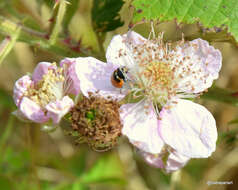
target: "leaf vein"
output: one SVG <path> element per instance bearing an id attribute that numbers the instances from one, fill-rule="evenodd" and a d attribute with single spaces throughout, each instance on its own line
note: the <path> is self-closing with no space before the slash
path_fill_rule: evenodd
<path id="1" fill-rule="evenodd" d="M 216 11 L 214 11 L 214 12 L 210 17 L 209 22 L 208 20 L 208 25 L 210 25 L 214 18 L 214 17 L 219 10 L 220 10 L 220 6 L 221 6 L 223 0 L 220 0 L 220 1 L 217 7 Z"/>

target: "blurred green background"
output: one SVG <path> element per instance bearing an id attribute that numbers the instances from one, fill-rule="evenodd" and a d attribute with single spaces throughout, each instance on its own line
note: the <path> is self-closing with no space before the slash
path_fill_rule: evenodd
<path id="1" fill-rule="evenodd" d="M 150 167 L 139 156 L 126 139 L 121 139 L 118 146 L 112 150 L 105 153 L 98 153 L 91 150 L 85 145 L 75 146 L 71 138 L 64 134 L 64 130 L 60 128 L 50 134 L 42 131 L 39 125 L 21 122 L 11 114 L 16 108 L 12 98 L 12 92 L 15 81 L 28 72 L 32 72 L 37 63 L 41 61 L 56 62 L 67 56 L 95 56 L 105 61 L 104 52 L 113 35 L 127 32 L 132 16 L 133 9 L 129 5 L 130 1 L 111 1 L 111 12 L 104 15 L 101 9 L 100 0 L 95 0 L 93 5 L 93 0 L 69 0 L 69 4 L 65 5 L 65 0 L 55 5 L 55 0 L 0 0 L 0 38 L 2 42 L 0 46 L 0 149 L 0 190 L 141 190 L 165 190 L 169 189 L 188 190 L 194 189 L 201 190 L 211 189 L 222 190 L 238 190 L 238 168 L 237 125 L 238 111 L 234 104 L 226 104 L 219 100 L 219 95 L 215 98 L 202 98 L 196 101 L 206 106 L 212 112 L 216 119 L 219 135 L 216 152 L 208 159 L 193 159 L 180 171 L 173 174 L 167 174 L 158 169 Z M 181 38 L 183 32 L 186 39 L 203 38 L 209 40 L 211 44 L 220 50 L 223 56 L 223 65 L 219 79 L 215 82 L 216 86 L 226 89 L 225 94 L 238 91 L 238 49 L 232 41 L 222 40 L 223 32 L 217 34 L 213 32 L 203 34 L 199 25 L 195 24 L 177 26 L 175 21 L 156 24 L 156 31 L 165 31 L 165 40 L 170 42 Z M 135 26 L 134 30 L 147 37 L 150 30 L 150 24 L 140 24 Z M 207 181 L 232 181 L 233 185 L 207 185 Z M 121 21 L 112 21 L 111 18 L 119 18 L 120 14 Z M 99 18 L 106 18 L 110 21 L 111 25 L 106 21 Z M 219 101 L 213 101 L 208 99 L 215 99 Z"/>

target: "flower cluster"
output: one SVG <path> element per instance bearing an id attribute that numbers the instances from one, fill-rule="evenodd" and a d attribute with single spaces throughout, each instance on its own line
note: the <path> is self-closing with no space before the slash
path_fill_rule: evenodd
<path id="1" fill-rule="evenodd" d="M 76 94 L 80 92 L 85 99 L 79 103 L 71 110 L 72 120 L 72 128 L 80 133 L 92 147 L 98 142 L 107 141 L 114 145 L 121 133 L 128 138 L 131 143 L 140 150 L 141 155 L 151 165 L 164 169 L 168 172 L 174 171 L 182 167 L 192 158 L 207 158 L 215 151 L 217 136 L 216 123 L 210 112 L 204 107 L 188 99 L 197 97 L 207 90 L 218 77 L 222 61 L 221 53 L 202 39 L 196 39 L 190 42 L 181 41 L 173 44 L 164 43 L 162 34 L 152 39 L 146 39 L 130 30 L 126 35 L 115 35 L 108 47 L 106 54 L 107 64 L 92 57 L 66 58 L 60 62 L 60 68 L 48 63 L 39 63 L 31 78 L 27 75 L 17 81 L 14 91 L 14 98 L 20 114 L 26 118 L 35 122 L 44 122 L 50 119 L 57 123 L 64 114 L 68 112 L 73 105 L 73 101 L 66 95 L 70 93 Z M 125 102 L 120 108 L 119 116 L 117 102 Z M 92 94 L 97 94 L 97 98 L 92 100 Z M 87 118 L 89 114 L 93 115 L 93 119 Z M 96 110 L 104 114 L 94 114 Z"/>

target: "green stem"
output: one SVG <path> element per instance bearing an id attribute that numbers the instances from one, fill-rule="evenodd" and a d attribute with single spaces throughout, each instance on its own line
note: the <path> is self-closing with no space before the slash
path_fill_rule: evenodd
<path id="1" fill-rule="evenodd" d="M 4 158 L 3 154 L 4 155 L 3 153 L 6 147 L 5 148 L 6 144 L 6 143 L 10 136 L 12 132 L 14 119 L 14 116 L 10 116 L 5 130 L 3 134 L 1 135 L 0 140 L 0 156 L 1 154 L 0 159 L 0 164 L 3 160 Z"/>
<path id="2" fill-rule="evenodd" d="M 230 104 L 236 106 L 238 106 L 238 98 L 234 96 L 232 96 L 232 92 L 229 91 L 218 87 L 213 86 L 215 87 L 210 88 L 207 93 L 203 93 L 205 94 L 200 97 L 203 99 L 212 100 L 216 101 Z"/>
<path id="3" fill-rule="evenodd" d="M 14 118 L 14 116 L 10 116 L 5 130 L 0 139 L 0 147 L 2 148 L 6 142 L 10 135 L 12 130 Z"/>
<path id="4" fill-rule="evenodd" d="M 170 190 L 176 190 L 176 186 L 177 186 L 181 179 L 181 170 L 176 170 L 178 171 L 173 172 L 171 176 L 171 179 Z"/>
<path id="5" fill-rule="evenodd" d="M 20 27 L 20 33 L 18 37 L 18 41 L 24 42 L 29 44 L 30 45 L 46 50 L 65 57 L 89 56 L 100 57 L 100 56 L 96 54 L 92 55 L 93 53 L 90 52 L 82 49 L 81 50 L 80 52 L 72 50 L 73 49 L 69 47 L 61 40 L 57 40 L 54 44 L 50 44 L 48 38 L 47 40 L 47 35 L 48 34 L 37 31 L 31 29 L 24 26 L 20 24 L 15 23 L 1 16 L 0 17 L 0 33 L 6 36 L 13 36 L 17 31 Z"/>
<path id="6" fill-rule="evenodd" d="M 62 0 L 58 3 L 57 4 L 55 8 L 54 6 L 54 10 L 53 15 L 51 19 L 52 24 L 50 28 L 50 35 L 49 42 L 51 45 L 55 44 L 55 43 L 57 40 L 57 38 L 61 29 L 61 25 L 64 17 L 64 15 L 66 11 L 66 1 L 64 0 Z"/>
<path id="7" fill-rule="evenodd" d="M 13 36 L 8 36 L 4 39 L 0 45 L 0 65 L 4 59 L 12 49 L 14 46 L 18 38 L 20 32 L 20 28 L 18 28 L 15 33 L 16 34 L 11 35 Z"/>

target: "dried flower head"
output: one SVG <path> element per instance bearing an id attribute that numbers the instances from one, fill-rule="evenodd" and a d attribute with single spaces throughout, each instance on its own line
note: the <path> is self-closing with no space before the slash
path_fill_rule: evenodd
<path id="1" fill-rule="evenodd" d="M 113 100 L 109 97 L 108 98 L 104 98 L 96 94 L 95 96 L 90 92 L 88 97 L 82 96 L 80 100 L 72 109 L 70 113 L 71 126 L 74 131 L 78 134 L 77 142 L 84 142 L 88 143 L 90 147 L 97 151 L 105 151 L 111 149 L 117 142 L 118 138 L 121 134 L 122 125 L 120 121 L 119 110 L 119 105 L 117 101 Z"/>

